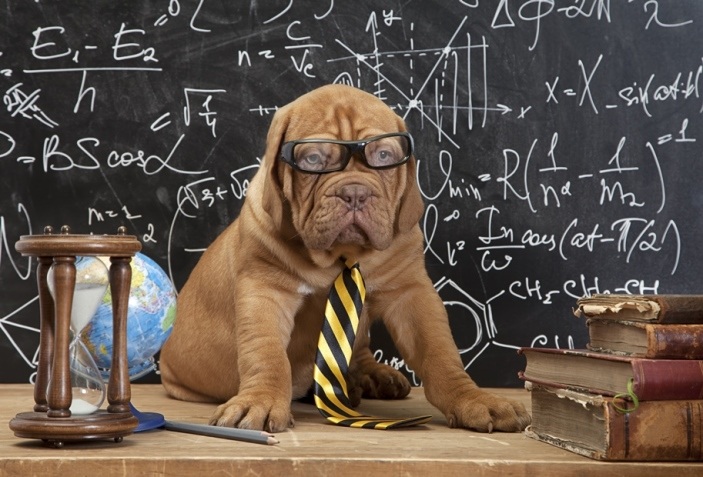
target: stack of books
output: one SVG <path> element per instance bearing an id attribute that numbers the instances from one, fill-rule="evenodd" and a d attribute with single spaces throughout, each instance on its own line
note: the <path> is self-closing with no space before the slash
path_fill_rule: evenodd
<path id="1" fill-rule="evenodd" d="M 594 459 L 634 461 L 703 461 L 703 295 L 649 295 L 643 296 L 604 294 L 578 299 L 575 314 L 584 319 L 589 335 L 588 349 L 522 348 L 519 352 L 526 357 L 526 368 L 519 375 L 531 392 L 532 423 L 525 433 L 530 437 Z"/>

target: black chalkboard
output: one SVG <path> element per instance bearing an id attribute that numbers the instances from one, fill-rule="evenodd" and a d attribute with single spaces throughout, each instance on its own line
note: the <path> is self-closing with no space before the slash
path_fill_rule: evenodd
<path id="1" fill-rule="evenodd" d="M 448 309 L 455 338 L 468 371 L 483 386 L 519 385 L 516 375 L 524 364 L 514 349 L 531 345 L 581 347 L 586 344 L 585 324 L 570 314 L 576 298 L 594 292 L 693 293 L 703 291 L 702 220 L 703 66 L 701 40 L 703 5 L 696 1 L 523 0 L 341 1 L 280 0 L 249 2 L 156 0 L 81 2 L 4 0 L 0 9 L 0 227 L 0 382 L 28 382 L 37 368 L 38 324 L 34 263 L 13 250 L 19 235 L 41 232 L 44 225 L 70 225 L 75 233 L 114 233 L 121 224 L 143 241 L 144 253 L 158 262 L 180 289 L 203 249 L 236 217 L 261 153 L 272 112 L 301 94 L 326 83 L 345 82 L 376 94 L 405 118 L 416 141 L 420 186 L 428 208 L 420 224 L 425 233 L 427 267 Z M 403 368 L 402 359 L 383 336 L 372 341 L 378 359 Z"/>

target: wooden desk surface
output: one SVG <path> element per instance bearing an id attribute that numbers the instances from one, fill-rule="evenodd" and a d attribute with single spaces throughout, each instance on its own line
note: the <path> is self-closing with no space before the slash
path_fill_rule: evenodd
<path id="1" fill-rule="evenodd" d="M 174 475 L 180 476 L 241 475 L 289 476 L 293 475 L 382 476 L 559 476 L 563 475 L 650 476 L 674 475 L 678 477 L 703 475 L 703 463 L 606 463 L 594 461 L 528 438 L 521 434 L 496 433 L 486 434 L 447 428 L 444 418 L 426 402 L 421 389 L 413 389 L 409 398 L 401 401 L 363 401 L 362 410 L 367 413 L 388 416 L 435 415 L 434 421 L 422 428 L 386 431 L 342 428 L 327 424 L 312 404 L 293 403 L 296 428 L 275 435 L 281 443 L 272 446 L 260 445 L 161 430 L 133 434 L 120 443 L 109 441 L 68 444 L 62 449 L 45 448 L 40 441 L 16 438 L 6 423 L 18 413 L 31 410 L 33 393 L 31 385 L 0 385 L 0 430 L 0 476 L 56 475 L 105 477 L 115 475 L 133 476 Z M 138 410 L 161 412 L 168 419 L 206 424 L 214 405 L 182 402 L 169 399 L 160 385 L 132 385 L 132 402 Z M 520 389 L 496 389 L 496 393 L 518 399 L 529 405 L 529 393 Z"/>

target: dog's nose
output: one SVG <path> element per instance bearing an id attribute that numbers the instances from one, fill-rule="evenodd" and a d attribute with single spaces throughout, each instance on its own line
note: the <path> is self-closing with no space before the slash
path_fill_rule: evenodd
<path id="1" fill-rule="evenodd" d="M 363 208 L 367 199 L 370 194 L 370 190 L 366 187 L 360 184 L 349 184 L 341 187 L 336 195 L 344 201 L 349 209 L 357 210 Z"/>

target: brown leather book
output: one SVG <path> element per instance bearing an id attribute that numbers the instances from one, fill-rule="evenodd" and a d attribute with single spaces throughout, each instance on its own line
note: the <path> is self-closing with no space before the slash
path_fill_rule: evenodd
<path id="1" fill-rule="evenodd" d="M 703 324 L 665 324 L 624 321 L 603 320 L 590 319 L 587 321 L 589 336 L 588 348 L 591 350 L 616 354 L 621 354 L 654 359 L 703 359 Z"/>
<path id="2" fill-rule="evenodd" d="M 703 459 L 703 400 L 674 400 L 641 402 L 632 412 L 622 412 L 615 407 L 623 407 L 627 403 L 617 402 L 613 405 L 614 399 L 599 395 L 577 392 L 529 383 L 525 385 L 531 391 L 532 423 L 525 432 L 527 436 L 593 459 L 613 461 L 699 461 Z"/>
<path id="3" fill-rule="evenodd" d="M 574 311 L 575 316 L 584 316 L 589 318 L 634 321 L 671 324 L 703 324 L 703 295 L 680 295 L 670 294 L 648 295 L 606 294 L 598 294 L 588 297 L 584 297 L 577 300 L 577 307 Z"/>
<path id="4" fill-rule="evenodd" d="M 703 360 L 682 360 L 650 359 L 616 355 L 585 350 L 546 348 L 521 348 L 518 352 L 526 357 L 526 366 L 524 371 L 518 374 L 521 379 L 540 384 L 577 390 L 611 396 L 633 392 L 639 400 L 703 399 Z M 627 384 L 632 381 L 630 390 Z"/>

